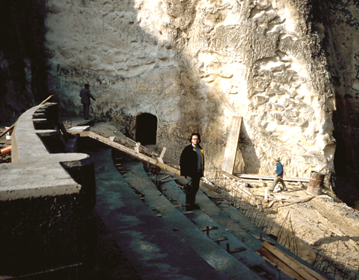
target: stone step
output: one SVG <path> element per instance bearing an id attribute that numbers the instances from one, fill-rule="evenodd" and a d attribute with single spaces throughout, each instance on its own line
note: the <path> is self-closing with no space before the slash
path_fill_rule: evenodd
<path id="1" fill-rule="evenodd" d="M 234 255 L 242 253 L 230 254 L 225 249 L 219 246 L 204 233 L 200 228 L 211 223 L 218 225 L 201 211 L 193 210 L 188 215 L 184 215 L 160 192 L 147 175 L 141 163 L 137 162 L 125 162 L 121 164 L 122 169 L 128 171 L 123 176 L 129 184 L 133 186 L 145 195 L 145 204 L 157 214 L 161 214 L 161 218 L 170 229 L 176 229 L 175 232 L 179 239 L 184 241 L 200 256 L 206 261 L 222 275 L 229 279 L 264 279 L 255 272 L 252 271 L 245 265 L 237 259 Z M 234 249 L 240 243 L 230 236 Z M 191 220 L 200 225 L 200 227 L 194 224 Z"/>
<path id="2" fill-rule="evenodd" d="M 276 247 L 288 255 L 302 264 L 308 267 L 312 270 L 318 273 L 324 277 L 328 277 L 324 273 L 308 263 L 304 260 L 293 253 L 288 249 L 279 243 L 272 239 L 231 205 L 227 203 L 226 207 L 221 208 L 222 215 L 218 216 L 217 217 L 218 213 L 207 213 L 212 217 L 224 226 L 228 228 L 231 233 L 240 239 L 244 238 L 246 244 L 254 250 L 256 251 L 262 247 L 263 241 L 268 241 L 274 243 Z M 203 188 L 203 192 L 214 199 L 219 197 L 219 195 L 212 192 Z M 228 225 L 232 222 L 232 226 Z M 262 240 L 258 239 L 262 236 Z M 225 217 L 228 216 L 227 220 Z M 230 220 L 228 222 L 228 217 Z"/>
<path id="3" fill-rule="evenodd" d="M 90 153 L 95 162 L 96 182 L 96 204 L 95 209 L 110 232 L 113 238 L 129 260 L 142 279 L 225 279 L 191 248 L 184 242 L 178 238 L 178 234 L 164 222 L 163 218 L 158 218 L 155 211 L 151 211 L 148 207 L 133 190 L 123 178 L 117 170 L 111 159 L 111 149 L 107 150 Z"/>
<path id="4" fill-rule="evenodd" d="M 218 243 L 224 250 L 227 250 L 227 245 L 231 249 L 243 248 L 243 250 L 232 255 L 256 273 L 260 273 L 268 279 L 276 279 L 277 269 L 267 262 L 253 250 L 253 244 L 257 245 L 259 250 L 262 242 L 258 240 L 238 225 L 236 224 L 225 214 L 200 190 L 199 190 L 196 196 L 196 203 L 200 206 L 201 210 L 199 211 L 195 211 L 194 215 L 188 216 L 191 221 L 200 228 L 205 228 L 208 226 L 218 228 L 215 230 L 211 230 L 208 232 L 209 238 L 215 241 L 223 237 L 226 240 Z M 185 194 L 174 181 L 169 181 L 162 184 L 159 187 L 164 195 L 174 204 L 179 205 L 185 205 Z M 247 242 L 243 243 L 241 238 L 239 238 L 233 234 L 233 228 L 238 228 L 242 233 L 241 237 L 243 236 Z M 282 275 L 282 279 L 292 279 L 286 275 Z M 177 209 L 184 209 L 181 207 Z"/>

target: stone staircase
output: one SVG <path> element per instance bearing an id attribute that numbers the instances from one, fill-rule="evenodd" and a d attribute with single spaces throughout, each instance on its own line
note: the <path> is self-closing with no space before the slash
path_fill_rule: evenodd
<path id="1" fill-rule="evenodd" d="M 187 212 L 185 208 L 185 195 L 178 185 L 172 180 L 157 186 L 153 183 L 140 162 L 123 162 L 121 166 L 123 173 L 122 177 L 111 160 L 110 150 L 92 153 L 95 163 L 97 194 L 96 209 L 107 227 L 112 233 L 114 238 L 143 279 L 280 279 L 292 279 L 280 272 L 256 253 L 256 249 L 261 247 L 263 240 L 259 240 L 249 233 L 247 226 L 242 225 L 222 211 L 215 203 L 218 199 L 212 197 L 212 200 L 201 191 L 197 195 L 197 202 L 202 209 Z M 158 179 L 169 176 L 165 174 L 159 174 Z"/>

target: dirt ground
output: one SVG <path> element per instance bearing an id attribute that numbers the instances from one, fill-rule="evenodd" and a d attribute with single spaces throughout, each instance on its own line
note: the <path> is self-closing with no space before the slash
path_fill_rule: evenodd
<path id="1" fill-rule="evenodd" d="M 308 262 L 326 273 L 336 279 L 355 279 L 359 277 L 358 273 L 359 265 L 359 211 L 349 207 L 344 203 L 328 195 L 324 190 L 322 195 L 313 197 L 307 194 L 305 189 L 301 186 L 287 184 L 288 192 L 279 192 L 271 194 L 266 202 L 264 198 L 265 188 L 261 187 L 251 189 L 254 194 L 263 201 L 264 211 L 267 217 L 272 223 L 272 227 L 263 230 L 277 237 L 279 242 Z"/>
<path id="2" fill-rule="evenodd" d="M 314 197 L 306 193 L 307 184 L 295 183 L 287 184 L 288 192 L 279 191 L 272 193 L 265 200 L 265 190 L 270 185 L 271 181 L 246 181 L 250 184 L 248 189 L 263 203 L 263 213 L 238 199 L 234 199 L 230 191 L 222 195 L 250 220 L 268 234 L 272 235 L 284 246 L 335 279 L 359 279 L 359 211 L 349 207 L 344 203 L 340 201 L 328 190 L 323 190 L 323 194 Z M 135 147 L 136 143 L 126 137 L 122 133 L 124 129 L 113 122 L 95 122 L 91 128 L 91 130 L 105 137 L 114 137 L 112 140 L 130 147 Z M 141 147 L 141 152 L 157 157 L 160 152 L 156 146 Z M 10 155 L 0 155 L 0 164 L 12 161 Z M 0 148 L 10 144 L 3 135 L 0 139 Z M 165 162 L 176 167 L 179 163 L 173 162 Z M 71 123 L 64 123 L 67 128 L 71 127 Z M 0 133 L 4 131 L 4 127 L 0 127 Z"/>

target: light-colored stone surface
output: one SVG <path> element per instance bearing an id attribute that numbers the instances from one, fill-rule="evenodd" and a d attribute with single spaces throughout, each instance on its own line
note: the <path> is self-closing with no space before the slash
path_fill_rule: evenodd
<path id="1" fill-rule="evenodd" d="M 97 100 L 92 105 L 97 117 L 110 119 L 125 125 L 129 135 L 135 136 L 135 117 L 142 113 L 150 113 L 158 118 L 157 145 L 168 148 L 167 153 L 177 161 L 182 148 L 188 143 L 186 139 L 192 131 L 200 131 L 207 158 L 207 170 L 221 168 L 232 115 L 244 116 L 239 145 L 244 162 L 238 162 L 237 172 L 272 174 L 272 156 L 281 156 L 287 176 L 309 177 L 310 170 L 322 171 L 334 171 L 333 160 L 335 148 L 333 135 L 332 113 L 335 108 L 334 90 L 329 79 L 326 59 L 321 47 L 320 37 L 307 21 L 311 15 L 310 4 L 307 0 L 289 1 L 280 0 L 242 1 L 217 0 L 212 1 L 148 0 L 107 1 L 103 0 L 85 1 L 49 0 L 48 6 L 46 46 L 52 52 L 50 85 L 65 109 L 78 114 L 82 113 L 79 92 L 84 83 L 89 83 Z"/>
<path id="2" fill-rule="evenodd" d="M 35 111 L 42 107 L 40 106 L 35 106 L 24 113 L 18 120 L 15 126 L 12 136 L 12 163 L 4 164 L 0 164 L 0 201 L 39 197 L 69 194 L 76 194 L 80 192 L 81 186 L 72 179 L 68 172 L 61 166 L 60 162 L 77 162 L 89 158 L 88 154 L 74 153 L 63 153 L 51 154 L 45 147 L 38 134 L 54 133 L 53 129 L 35 130 L 32 117 Z"/>

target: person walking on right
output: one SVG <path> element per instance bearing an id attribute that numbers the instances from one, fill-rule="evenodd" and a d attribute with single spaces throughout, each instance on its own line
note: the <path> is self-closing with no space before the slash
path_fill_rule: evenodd
<path id="1" fill-rule="evenodd" d="M 283 180 L 283 175 L 284 171 L 283 166 L 280 161 L 280 158 L 274 158 L 274 162 L 276 163 L 275 168 L 275 173 L 274 173 L 276 177 L 270 189 L 268 190 L 271 192 L 273 192 L 274 189 L 277 184 L 280 183 L 282 184 L 283 188 L 284 191 L 288 191 L 288 190 Z"/>
<path id="2" fill-rule="evenodd" d="M 82 105 L 83 103 L 84 119 L 87 120 L 89 119 L 89 109 L 91 102 L 90 98 L 91 98 L 95 101 L 96 100 L 92 95 L 90 92 L 89 87 L 90 87 L 89 84 L 85 84 L 85 88 L 81 89 L 80 93 L 81 101 Z"/>

